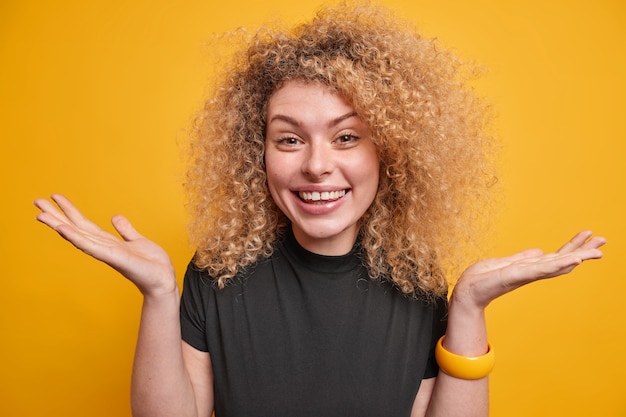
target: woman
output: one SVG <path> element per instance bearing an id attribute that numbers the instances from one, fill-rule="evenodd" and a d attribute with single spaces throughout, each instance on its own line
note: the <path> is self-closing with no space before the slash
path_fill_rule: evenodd
<path id="1" fill-rule="evenodd" d="M 121 241 L 87 220 L 64 196 L 36 201 L 42 221 L 86 253 L 112 266 L 136 285 L 144 298 L 132 383 L 132 407 L 135 415 L 217 416 L 402 415 L 421 416 L 488 415 L 488 376 L 494 356 L 487 340 L 484 309 L 494 299 L 527 283 L 567 273 L 585 260 L 600 258 L 604 239 L 582 231 L 555 253 L 528 250 L 509 257 L 480 262 L 462 272 L 448 301 L 446 276 L 458 266 L 459 242 L 470 243 L 477 206 L 482 203 L 494 176 L 489 172 L 486 109 L 463 83 L 458 60 L 384 11 L 368 7 L 342 6 L 321 11 L 312 21 L 287 32 L 258 31 L 225 71 L 221 82 L 195 123 L 193 147 L 195 157 L 187 182 L 194 219 L 190 232 L 197 251 L 187 271 L 181 302 L 170 258 L 155 244 L 144 238 L 120 215 L 112 219 Z"/>

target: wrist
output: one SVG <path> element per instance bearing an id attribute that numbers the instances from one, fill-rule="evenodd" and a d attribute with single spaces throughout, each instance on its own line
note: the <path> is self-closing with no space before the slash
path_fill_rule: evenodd
<path id="1" fill-rule="evenodd" d="M 174 299 L 178 300 L 180 298 L 180 294 L 178 286 L 176 281 L 174 279 L 174 282 L 168 285 L 143 291 L 141 291 L 145 301 L 154 301 L 156 302 L 170 300 Z"/>
<path id="2" fill-rule="evenodd" d="M 468 312 L 484 310 L 488 305 L 479 300 L 480 297 L 476 296 L 475 284 L 461 278 L 454 287 L 450 296 L 450 304 L 455 304 L 457 308 L 466 310 Z"/>
<path id="3" fill-rule="evenodd" d="M 160 268 L 144 273 L 145 277 L 140 280 L 138 279 L 133 281 L 139 290 L 145 298 L 153 298 L 168 297 L 174 294 L 179 297 L 179 290 L 175 272 L 172 266 L 168 268 Z"/>
<path id="4" fill-rule="evenodd" d="M 485 309 L 472 303 L 461 300 L 453 295 L 449 298 L 448 309 L 448 324 L 458 321 L 463 323 L 463 327 L 469 326 L 473 323 L 481 322 L 485 320 Z"/>
<path id="5" fill-rule="evenodd" d="M 476 356 L 483 355 L 487 350 L 488 344 L 485 312 L 484 308 L 480 307 L 464 298 L 455 297 L 454 292 L 450 299 L 448 310 L 448 322 L 444 347 L 451 352 L 459 355 L 468 356 Z"/>

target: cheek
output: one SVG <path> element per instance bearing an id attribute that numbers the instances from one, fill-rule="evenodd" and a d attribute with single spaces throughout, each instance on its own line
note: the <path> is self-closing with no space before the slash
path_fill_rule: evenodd
<path id="1" fill-rule="evenodd" d="M 282 177 L 280 173 L 281 171 L 277 165 L 273 162 L 271 158 L 266 160 L 266 174 L 269 187 L 273 189 L 276 185 L 281 183 L 281 179 Z"/>
<path id="2" fill-rule="evenodd" d="M 271 188 L 273 182 L 275 181 L 276 172 L 275 167 L 275 162 L 273 157 L 272 157 L 271 153 L 266 153 L 265 158 L 265 170 L 268 183 L 268 184 Z"/>
<path id="3" fill-rule="evenodd" d="M 367 179 L 365 180 L 368 184 L 368 189 L 370 204 L 374 201 L 380 185 L 380 167 L 378 157 L 369 161 L 369 168 L 364 174 Z"/>
<path id="4" fill-rule="evenodd" d="M 280 166 L 284 163 L 284 159 L 279 152 L 274 149 L 270 148 L 271 149 L 266 149 L 264 157 L 265 163 L 265 167 L 266 171 L 270 176 L 270 173 L 275 173 L 280 170 Z"/>
<path id="5" fill-rule="evenodd" d="M 298 162 L 296 158 L 277 152 L 267 152 L 265 158 L 265 168 L 268 184 L 271 187 L 286 187 L 290 182 L 296 173 Z"/>
<path id="6" fill-rule="evenodd" d="M 376 170 L 374 174 L 370 174 L 369 186 L 370 200 L 371 198 L 370 204 L 374 200 L 377 193 L 378 193 L 379 185 L 380 180 L 378 170 Z"/>
<path id="7" fill-rule="evenodd" d="M 359 168 L 362 177 L 364 181 L 369 183 L 373 187 L 377 189 L 378 187 L 380 171 L 380 163 L 378 154 L 374 151 L 364 157 L 360 162 Z"/>
<path id="8" fill-rule="evenodd" d="M 285 189 L 284 179 L 280 174 L 280 170 L 273 169 L 274 165 L 266 163 L 266 171 L 267 183 L 271 198 L 277 205 L 281 206 L 281 201 L 280 194 L 281 190 Z"/>

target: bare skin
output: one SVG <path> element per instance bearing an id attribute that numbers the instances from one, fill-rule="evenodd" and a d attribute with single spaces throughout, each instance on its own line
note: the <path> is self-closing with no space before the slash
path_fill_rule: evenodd
<path id="1" fill-rule="evenodd" d="M 160 247 L 137 232 L 125 217 L 117 215 L 111 221 L 122 239 L 106 232 L 90 221 L 65 197 L 55 193 L 51 200 L 39 199 L 34 202 L 41 211 L 36 218 L 54 230 L 80 250 L 112 267 L 136 285 L 144 297 L 141 321 L 133 372 L 132 393 L 133 416 L 210 416 L 213 409 L 212 370 L 209 354 L 197 350 L 181 341 L 179 317 L 179 293 L 172 264 L 168 256 Z M 506 257 L 485 260 L 469 267 L 461 276 L 451 295 L 445 348 L 460 355 L 473 356 L 484 354 L 487 348 L 487 336 L 484 310 L 490 302 L 503 295 L 529 283 L 569 273 L 584 261 L 602 258 L 601 248 L 606 242 L 605 238 L 594 236 L 588 230 L 577 234 L 557 251 L 546 253 L 538 249 L 531 249 Z M 412 416 L 488 416 L 488 378 L 471 381 L 456 379 L 441 372 L 437 378 L 424 380 L 415 400 Z"/>

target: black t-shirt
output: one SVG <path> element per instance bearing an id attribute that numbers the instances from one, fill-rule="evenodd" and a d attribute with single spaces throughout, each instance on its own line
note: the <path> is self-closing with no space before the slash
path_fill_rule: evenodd
<path id="1" fill-rule="evenodd" d="M 445 298 L 436 303 L 427 303 L 404 296 L 390 284 L 371 281 L 358 255 L 358 245 L 347 255 L 335 257 L 317 255 L 304 250 L 289 233 L 271 257 L 249 267 L 224 289 L 217 290 L 206 272 L 197 270 L 191 263 L 186 273 L 181 304 L 182 339 L 197 349 L 210 352 L 213 368 L 216 417 L 379 416 L 408 416 L 422 379 L 436 376 L 438 368 L 434 358 L 434 344 L 445 333 L 447 310 Z"/>

